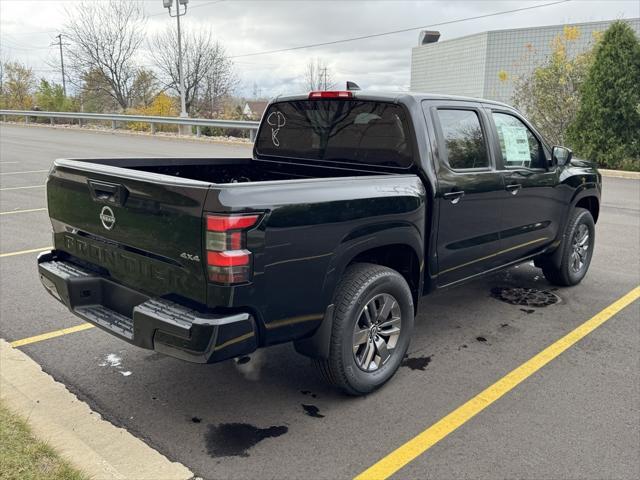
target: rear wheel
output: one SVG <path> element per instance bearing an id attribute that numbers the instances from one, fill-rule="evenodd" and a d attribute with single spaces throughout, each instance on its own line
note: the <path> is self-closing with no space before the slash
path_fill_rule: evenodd
<path id="1" fill-rule="evenodd" d="M 592 215 L 588 210 L 581 208 L 575 208 L 567 224 L 565 236 L 560 248 L 560 267 L 556 266 L 550 261 L 542 261 L 542 269 L 545 276 L 551 283 L 563 286 L 572 286 L 581 282 L 588 270 L 592 257 L 595 244 L 595 225 Z"/>
<path id="2" fill-rule="evenodd" d="M 408 347 L 414 320 L 414 311 L 412 295 L 406 280 L 396 271 L 379 265 L 362 263 L 350 266 L 338 287 L 334 302 L 336 307 L 333 322 L 329 358 L 315 361 L 324 379 L 351 395 L 360 395 L 368 393 L 381 386 L 392 377 L 398 368 Z"/>

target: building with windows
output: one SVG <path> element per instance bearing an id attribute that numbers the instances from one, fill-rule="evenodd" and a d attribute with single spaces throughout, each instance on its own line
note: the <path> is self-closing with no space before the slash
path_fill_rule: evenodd
<path id="1" fill-rule="evenodd" d="M 412 50 L 410 91 L 469 96 L 495 100 L 511 104 L 516 79 L 531 73 L 535 67 L 543 63 L 552 51 L 554 39 L 562 35 L 567 41 L 567 54 L 574 56 L 584 52 L 591 48 L 598 35 L 605 31 L 614 20 L 607 21 L 513 29 L 484 32 L 450 40 L 440 41 L 438 32 L 421 32 L 419 45 Z M 640 18 L 626 20 L 640 37 Z"/>

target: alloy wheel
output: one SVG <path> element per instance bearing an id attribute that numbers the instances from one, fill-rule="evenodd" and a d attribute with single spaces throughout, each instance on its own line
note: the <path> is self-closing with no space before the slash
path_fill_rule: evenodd
<path id="1" fill-rule="evenodd" d="M 376 371 L 390 359 L 397 344 L 401 328 L 401 313 L 399 305 L 395 298 L 386 292 L 375 296 L 364 306 L 355 325 L 353 335 L 353 352 L 356 363 L 360 369 L 369 372 Z"/>
<path id="2" fill-rule="evenodd" d="M 570 258 L 570 266 L 573 272 L 578 273 L 583 269 L 587 262 L 589 253 L 590 241 L 589 227 L 583 223 L 578 226 L 574 235 L 572 243 L 572 250 Z"/>

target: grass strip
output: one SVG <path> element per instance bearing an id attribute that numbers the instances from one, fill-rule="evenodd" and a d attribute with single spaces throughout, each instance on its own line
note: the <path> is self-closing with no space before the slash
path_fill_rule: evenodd
<path id="1" fill-rule="evenodd" d="M 21 418 L 9 411 L 4 404 L 0 401 L 0 480 L 89 480 L 88 476 L 73 467 L 44 442 L 35 438 L 26 422 Z"/>

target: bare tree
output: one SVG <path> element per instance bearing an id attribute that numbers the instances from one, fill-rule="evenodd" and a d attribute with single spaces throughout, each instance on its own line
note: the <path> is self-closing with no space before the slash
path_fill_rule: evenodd
<path id="1" fill-rule="evenodd" d="M 230 94 L 237 84 L 232 62 L 227 55 L 223 46 L 218 42 L 213 40 L 211 30 L 197 30 L 183 34 L 183 67 L 186 109 L 189 113 L 199 100 L 206 96 L 213 111 L 221 98 Z M 178 54 L 177 49 L 177 29 L 169 26 L 165 31 L 155 36 L 152 41 L 152 56 L 156 65 L 167 88 L 179 94 Z"/>
<path id="2" fill-rule="evenodd" d="M 307 64 L 305 72 L 305 85 L 309 91 L 322 90 L 330 90 L 336 86 L 336 82 L 334 81 L 332 73 L 326 63 L 320 58 L 316 58 L 310 60 Z"/>
<path id="3" fill-rule="evenodd" d="M 4 59 L 0 56 L 0 100 L 4 94 L 4 85 L 5 67 L 5 63 Z"/>
<path id="4" fill-rule="evenodd" d="M 212 115 L 222 109 L 222 103 L 224 99 L 230 96 L 238 85 L 238 80 L 233 69 L 233 65 L 231 61 L 224 53 L 220 55 L 219 60 L 215 62 L 206 80 L 206 99 L 207 105 Z M 215 48 L 222 48 L 217 42 Z"/>
<path id="5" fill-rule="evenodd" d="M 8 57 L 2 49 L 0 44 L 0 99 L 4 92 L 4 87 L 6 78 L 6 65 L 11 62 Z"/>
<path id="6" fill-rule="evenodd" d="M 70 45 L 67 51 L 71 70 L 76 83 L 80 83 L 88 74 L 101 77 L 100 88 L 115 100 L 122 110 L 128 108 L 131 103 L 133 86 L 137 73 L 134 58 L 144 38 L 144 17 L 139 2 L 134 0 L 106 0 L 101 2 L 91 1 L 84 1 L 68 12 L 69 18 L 65 29 Z"/>

